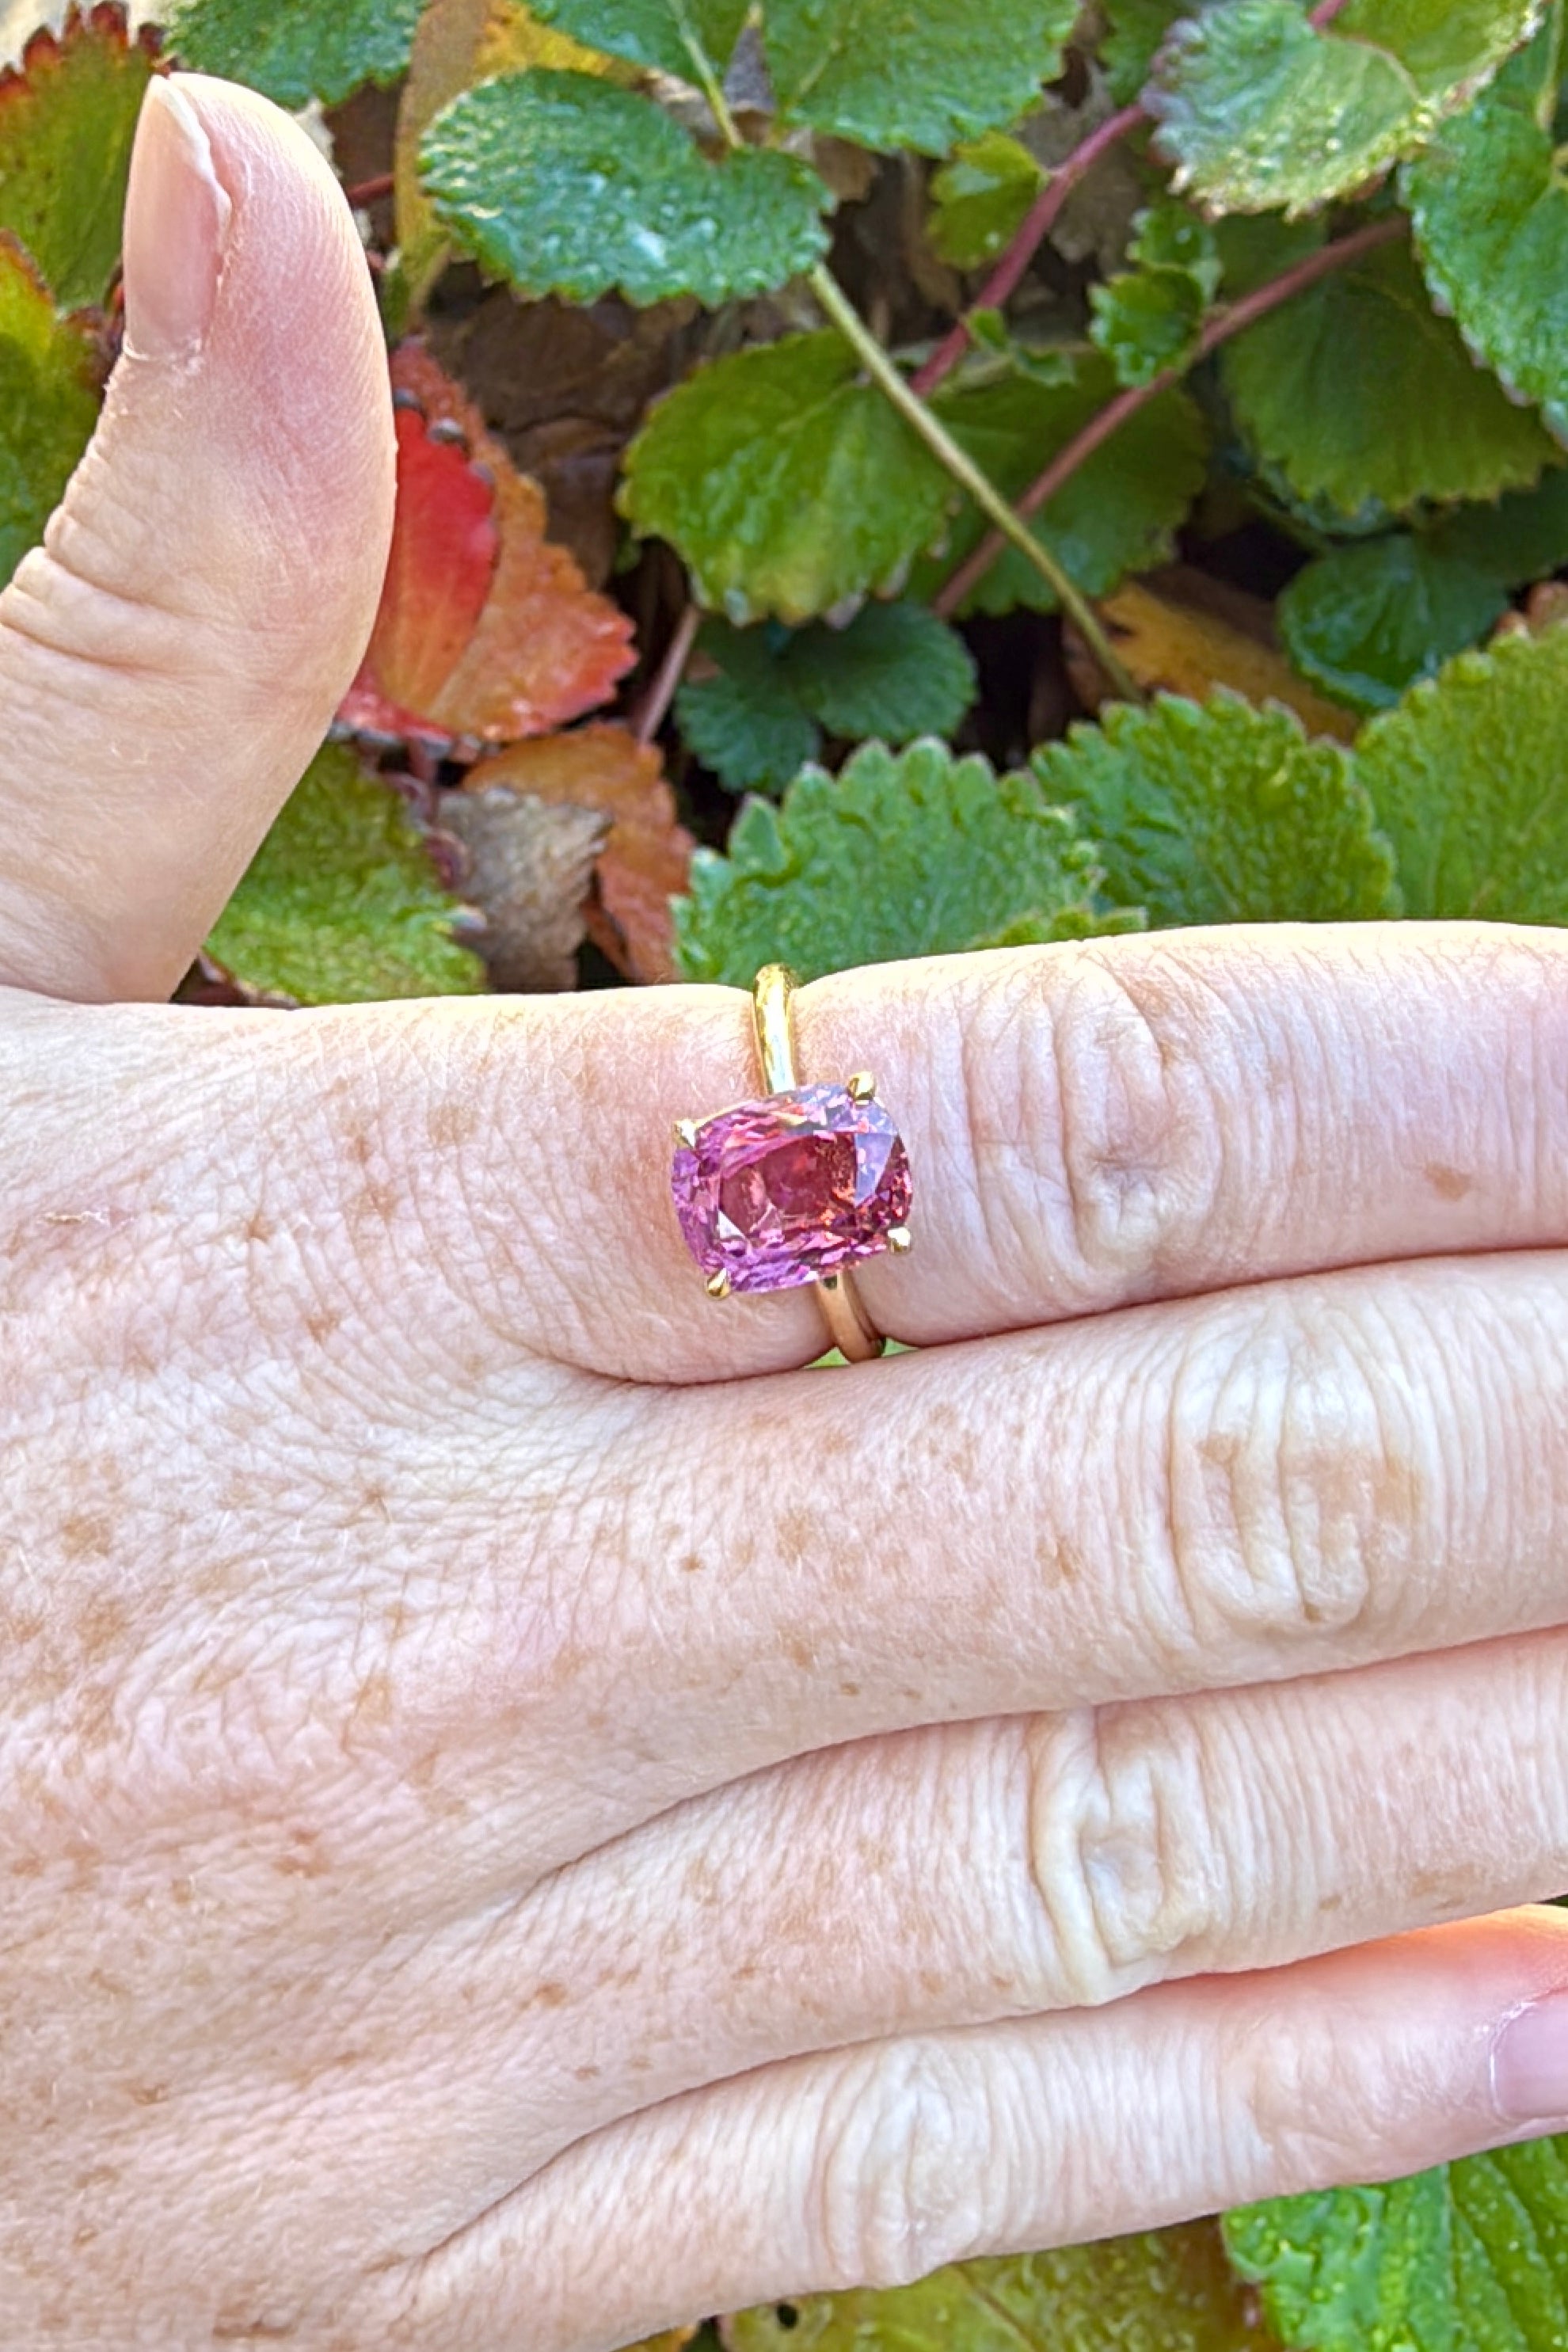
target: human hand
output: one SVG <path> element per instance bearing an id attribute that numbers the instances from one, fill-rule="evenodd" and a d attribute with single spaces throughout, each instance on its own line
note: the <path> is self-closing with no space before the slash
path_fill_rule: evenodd
<path id="1" fill-rule="evenodd" d="M 0 1968 L 0 2315 L 8 2344 L 82 2351 L 278 2339 L 333 2352 L 585 2352 L 701 2311 L 1154 2223 L 1281 2189 L 1394 2175 L 1568 2117 L 1568 1920 L 1543 1909 L 1466 1919 L 1567 1884 L 1568 943 L 1553 932 L 1422 926 L 1173 934 L 847 973 L 796 998 L 803 1074 L 875 1066 L 914 1162 L 916 1255 L 862 1275 L 872 1312 L 921 1353 L 825 1374 L 809 1294 L 708 1303 L 668 1205 L 668 1123 L 756 1090 L 745 998 L 696 988 L 279 1015 L 167 1008 L 166 994 L 328 719 L 368 630 L 388 532 L 391 442 L 375 320 L 349 220 L 322 165 L 260 100 L 189 79 L 152 101 L 127 232 L 130 346 L 91 459 L 0 605 L 0 668 L 13 769 L 1 854 L 5 1473 L 0 1790 L 7 1902 Z"/>

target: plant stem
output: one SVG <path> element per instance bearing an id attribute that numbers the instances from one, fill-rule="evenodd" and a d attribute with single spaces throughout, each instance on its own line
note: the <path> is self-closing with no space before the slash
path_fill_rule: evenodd
<path id="1" fill-rule="evenodd" d="M 1140 690 L 1121 661 L 1091 604 L 1055 557 L 1016 514 L 994 486 L 954 440 L 900 373 L 888 353 L 869 331 L 826 268 L 818 264 L 806 282 L 827 317 L 853 348 L 868 373 L 956 483 L 964 489 L 990 520 L 999 541 L 1009 541 L 1041 576 L 1077 626 L 1119 693 L 1132 700 L 1142 699 Z"/>
<path id="2" fill-rule="evenodd" d="M 1191 366 L 1283 302 L 1367 252 L 1405 234 L 1405 220 L 1393 215 L 1370 224 L 1320 249 L 1214 316 L 1201 331 L 1188 358 L 1145 383 L 1122 392 L 1100 411 L 1050 461 L 1016 503 L 1014 520 L 1033 517 L 1129 418 L 1175 383 Z M 948 618 L 969 595 L 1014 534 L 991 532 L 952 574 L 933 602 L 935 612 Z M 1121 691 L 1116 672 L 1106 672 Z"/>
<path id="3" fill-rule="evenodd" d="M 663 723 L 689 657 L 704 614 L 694 600 L 688 603 L 674 631 L 658 671 L 631 724 L 637 743 L 648 744 Z"/>
<path id="4" fill-rule="evenodd" d="M 972 309 L 999 309 L 1010 299 L 1073 190 L 1107 152 L 1147 117 L 1145 109 L 1137 101 L 1107 119 L 1079 144 L 1048 177 L 1000 259 L 977 293 Z M 921 396 L 929 395 L 958 362 L 973 339 L 967 322 L 960 319 L 910 379 L 910 388 Z"/>

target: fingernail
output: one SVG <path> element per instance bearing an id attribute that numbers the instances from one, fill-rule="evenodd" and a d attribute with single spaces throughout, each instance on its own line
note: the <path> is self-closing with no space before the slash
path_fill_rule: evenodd
<path id="1" fill-rule="evenodd" d="M 232 209 L 231 199 L 216 176 L 210 143 L 199 115 L 175 79 L 156 76 L 148 85 L 140 115 L 132 163 L 124 227 L 124 291 L 127 348 L 142 356 L 161 360 L 195 354 L 211 323 Z"/>
<path id="2" fill-rule="evenodd" d="M 1504 2024 L 1493 2046 L 1491 2064 L 1492 2090 L 1499 2110 L 1506 2117 L 1516 2120 L 1555 2120 L 1568 2116 L 1568 1991 L 1554 1992 L 1516 2012 Z"/>

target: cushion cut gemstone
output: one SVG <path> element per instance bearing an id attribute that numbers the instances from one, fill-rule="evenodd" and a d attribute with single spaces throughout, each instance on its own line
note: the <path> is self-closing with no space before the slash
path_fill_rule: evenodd
<path id="1" fill-rule="evenodd" d="M 856 1102 L 844 1086 L 815 1084 L 745 1103 L 714 1116 L 698 1128 L 693 1144 L 677 1147 L 670 1178 L 677 1214 L 690 1252 L 706 1275 L 726 1274 L 735 1292 L 763 1292 L 802 1285 L 887 1250 L 889 1231 L 905 1223 L 912 1187 L 905 1147 L 890 1118 L 875 1102 Z"/>

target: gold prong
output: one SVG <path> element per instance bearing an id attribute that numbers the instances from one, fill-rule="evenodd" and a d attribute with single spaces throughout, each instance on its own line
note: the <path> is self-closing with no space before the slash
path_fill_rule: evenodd
<path id="1" fill-rule="evenodd" d="M 907 1227 L 895 1226 L 889 1229 L 887 1235 L 888 1245 L 890 1252 L 900 1255 L 907 1253 L 912 1247 L 912 1237 Z"/>
<path id="2" fill-rule="evenodd" d="M 678 1144 L 688 1149 L 694 1147 L 697 1136 L 697 1124 L 693 1119 L 682 1118 L 674 1122 L 674 1132 Z"/>
<path id="3" fill-rule="evenodd" d="M 721 1299 L 727 1297 L 731 1290 L 731 1278 L 727 1271 L 721 1269 L 708 1277 L 705 1286 L 707 1293 L 711 1298 Z"/>
<path id="4" fill-rule="evenodd" d="M 872 1073 L 862 1071 L 854 1074 L 848 1078 L 847 1089 L 852 1100 L 858 1104 L 868 1102 L 875 1097 L 876 1082 Z"/>

